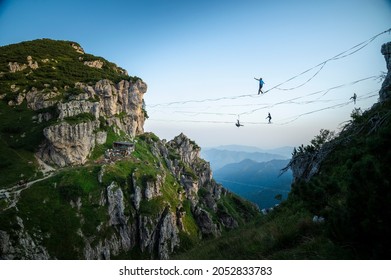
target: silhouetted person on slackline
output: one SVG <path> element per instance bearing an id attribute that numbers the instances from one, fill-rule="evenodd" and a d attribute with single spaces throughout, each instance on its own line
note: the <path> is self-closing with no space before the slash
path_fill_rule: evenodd
<path id="1" fill-rule="evenodd" d="M 257 79 L 257 78 L 254 77 L 255 80 L 259 81 L 259 85 L 258 96 L 261 92 L 263 95 L 262 88 L 264 84 L 265 84 L 263 80 L 262 79 L 262 78 Z"/>

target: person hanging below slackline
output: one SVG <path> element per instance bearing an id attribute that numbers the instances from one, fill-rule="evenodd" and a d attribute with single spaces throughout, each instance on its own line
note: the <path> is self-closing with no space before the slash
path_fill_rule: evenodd
<path id="1" fill-rule="evenodd" d="M 352 99 L 354 102 L 355 105 L 356 103 L 357 96 L 355 92 L 354 95 L 349 99 Z"/>
<path id="2" fill-rule="evenodd" d="M 257 78 L 254 77 L 255 80 L 259 81 L 259 85 L 258 96 L 261 92 L 263 95 L 262 88 L 264 84 L 265 84 L 263 80 L 262 79 L 262 78 L 257 79 Z"/>
<path id="3" fill-rule="evenodd" d="M 272 117 L 271 116 L 270 112 L 269 112 L 267 117 L 265 118 L 268 119 L 269 119 L 268 122 L 270 125 Z"/>
<path id="4" fill-rule="evenodd" d="M 237 123 L 235 125 L 239 128 L 240 126 L 244 126 L 242 124 L 241 125 L 239 119 L 237 119 Z"/>

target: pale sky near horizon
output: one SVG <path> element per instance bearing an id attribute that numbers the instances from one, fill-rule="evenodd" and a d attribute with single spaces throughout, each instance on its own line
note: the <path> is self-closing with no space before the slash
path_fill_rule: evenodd
<path id="1" fill-rule="evenodd" d="M 369 108 L 376 100 L 381 84 L 378 79 L 364 79 L 369 77 L 381 75 L 386 69 L 384 58 L 380 52 L 381 45 L 391 40 L 390 32 L 382 34 L 362 49 L 351 55 L 337 60 L 328 61 L 317 75 L 302 87 L 285 91 L 273 89 L 263 95 L 257 96 L 258 84 L 253 77 L 263 77 L 265 91 L 362 42 L 367 40 L 391 27 L 391 1 L 381 0 L 334 0 L 322 1 L 256 0 L 236 1 L 203 0 L 193 1 L 162 0 L 126 1 L 56 1 L 0 0 L 0 45 L 6 45 L 23 41 L 44 38 L 75 41 L 81 44 L 86 52 L 103 57 L 126 69 L 132 75 L 141 77 L 149 86 L 145 98 L 149 118 L 145 125 L 145 131 L 152 131 L 162 138 L 170 139 L 183 132 L 202 146 L 214 146 L 230 144 L 249 145 L 265 148 L 306 144 L 323 128 L 337 131 L 341 123 L 348 120 L 354 107 Z M 309 80 L 320 68 L 318 67 L 280 87 L 293 88 Z M 357 104 L 345 104 L 355 91 L 358 96 Z M 238 116 L 245 126 L 238 128 L 234 125 Z M 272 124 L 267 124 L 266 116 L 269 111 L 272 116 Z M 220 99 L 215 101 L 205 99 Z"/>

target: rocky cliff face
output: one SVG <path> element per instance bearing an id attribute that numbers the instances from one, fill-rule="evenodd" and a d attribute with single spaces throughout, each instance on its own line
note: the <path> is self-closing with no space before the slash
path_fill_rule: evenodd
<path id="1" fill-rule="evenodd" d="M 227 195 L 227 190 L 223 188 L 212 179 L 212 172 L 209 163 L 199 158 L 200 151 L 200 147 L 183 134 L 181 134 L 165 145 L 168 149 L 160 148 L 159 150 L 167 165 L 175 176 L 180 179 L 180 183 L 184 190 L 186 198 L 191 202 L 191 209 L 202 234 L 216 236 L 220 235 L 221 230 L 220 226 L 227 227 L 226 223 L 224 223 L 225 215 L 229 216 L 233 221 L 228 228 L 234 228 L 238 226 L 238 222 L 233 219 L 232 216 L 226 213 L 226 209 L 218 211 L 218 202 L 222 196 Z M 170 158 L 170 150 L 179 155 L 179 160 Z M 212 219 L 210 212 L 218 216 L 217 222 Z"/>
<path id="2" fill-rule="evenodd" d="M 93 86 L 77 83 L 76 87 L 80 92 L 76 95 L 72 95 L 69 100 L 61 99 L 62 93 L 56 89 L 46 90 L 38 90 L 34 87 L 26 93 L 19 93 L 16 99 L 9 102 L 10 106 L 20 106 L 25 100 L 29 108 L 36 111 L 54 107 L 56 116 L 58 115 L 56 123 L 45 128 L 43 132 L 45 140 L 38 154 L 45 162 L 59 166 L 76 165 L 84 164 L 97 144 L 105 144 L 107 134 L 102 127 L 109 126 L 118 134 L 122 131 L 132 137 L 144 132 L 143 128 L 145 119 L 142 109 L 143 97 L 147 89 L 147 85 L 139 79 L 135 82 L 121 81 L 116 84 L 108 80 L 101 80 Z M 51 112 L 38 115 L 47 120 L 57 118 Z"/>
<path id="3" fill-rule="evenodd" d="M 18 107 L 30 109 L 36 112 L 35 123 L 47 124 L 43 130 L 44 140 L 37 155 L 48 164 L 62 167 L 72 165 L 80 165 L 85 163 L 96 145 L 106 141 L 107 129 L 113 130 L 118 135 L 124 133 L 131 137 L 142 134 L 145 118 L 143 108 L 143 96 L 147 90 L 147 86 L 141 79 L 129 77 L 125 70 L 102 58 L 98 58 L 85 53 L 82 47 L 75 42 L 57 41 L 43 39 L 2 47 L 1 51 L 3 55 L 0 60 L 0 69 L 6 72 L 1 72 L 1 76 L 7 75 L 0 80 L 0 100 L 4 99 L 10 107 Z"/>
<path id="4" fill-rule="evenodd" d="M 58 115 L 59 124 L 52 125 L 44 129 L 45 142 L 40 150 L 39 155 L 44 161 L 58 166 L 77 165 L 84 164 L 90 155 L 96 144 L 103 144 L 106 142 L 107 132 L 102 129 L 105 125 L 114 129 L 118 134 L 122 131 L 132 137 L 142 133 L 145 119 L 142 109 L 143 96 L 147 89 L 146 84 L 139 79 L 134 83 L 127 81 L 122 81 L 116 84 L 108 80 L 101 80 L 93 87 L 82 84 L 77 85 L 81 92 L 80 94 L 72 96 L 72 100 L 67 102 L 61 101 L 56 103 Z M 34 92 L 34 99 L 30 99 L 28 106 L 33 109 L 39 109 L 54 105 L 50 102 L 51 96 L 46 100 L 45 95 L 39 92 Z M 88 115 L 91 120 L 85 121 L 78 117 Z M 75 119 L 77 123 L 67 121 Z"/>
<path id="5" fill-rule="evenodd" d="M 287 167 L 282 170 L 285 171 L 289 168 L 292 170 L 293 179 L 293 183 L 294 183 L 300 180 L 307 182 L 315 175 L 319 172 L 322 163 L 333 150 L 337 142 L 328 142 L 318 149 L 314 149 L 301 152 L 294 154 L 292 158 Z"/>
<path id="6" fill-rule="evenodd" d="M 61 167 L 69 165 L 84 164 L 97 143 L 105 143 L 107 135 L 106 132 L 98 132 L 99 126 L 99 121 L 91 121 L 87 122 L 84 122 L 72 125 L 65 122 L 45 128 L 43 132 L 46 139 L 46 142 L 40 151 L 39 156 L 46 162 L 54 164 Z"/>

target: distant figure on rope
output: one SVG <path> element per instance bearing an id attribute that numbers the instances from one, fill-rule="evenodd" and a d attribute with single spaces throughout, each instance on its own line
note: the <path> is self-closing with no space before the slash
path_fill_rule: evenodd
<path id="1" fill-rule="evenodd" d="M 269 119 L 268 122 L 270 125 L 272 117 L 271 116 L 270 112 L 269 112 L 267 117 L 265 118 L 268 119 Z"/>
<path id="2" fill-rule="evenodd" d="M 355 92 L 354 95 L 349 99 L 352 99 L 354 102 L 355 105 L 356 103 L 357 96 Z"/>
<path id="3" fill-rule="evenodd" d="M 257 78 L 254 77 L 255 80 L 259 81 L 259 85 L 258 96 L 261 92 L 263 94 L 262 88 L 265 83 L 264 82 L 262 79 L 262 78 L 257 79 Z"/>
<path id="4" fill-rule="evenodd" d="M 241 125 L 239 119 L 237 119 L 237 123 L 235 125 L 239 128 L 240 126 L 244 126 L 242 124 Z"/>

